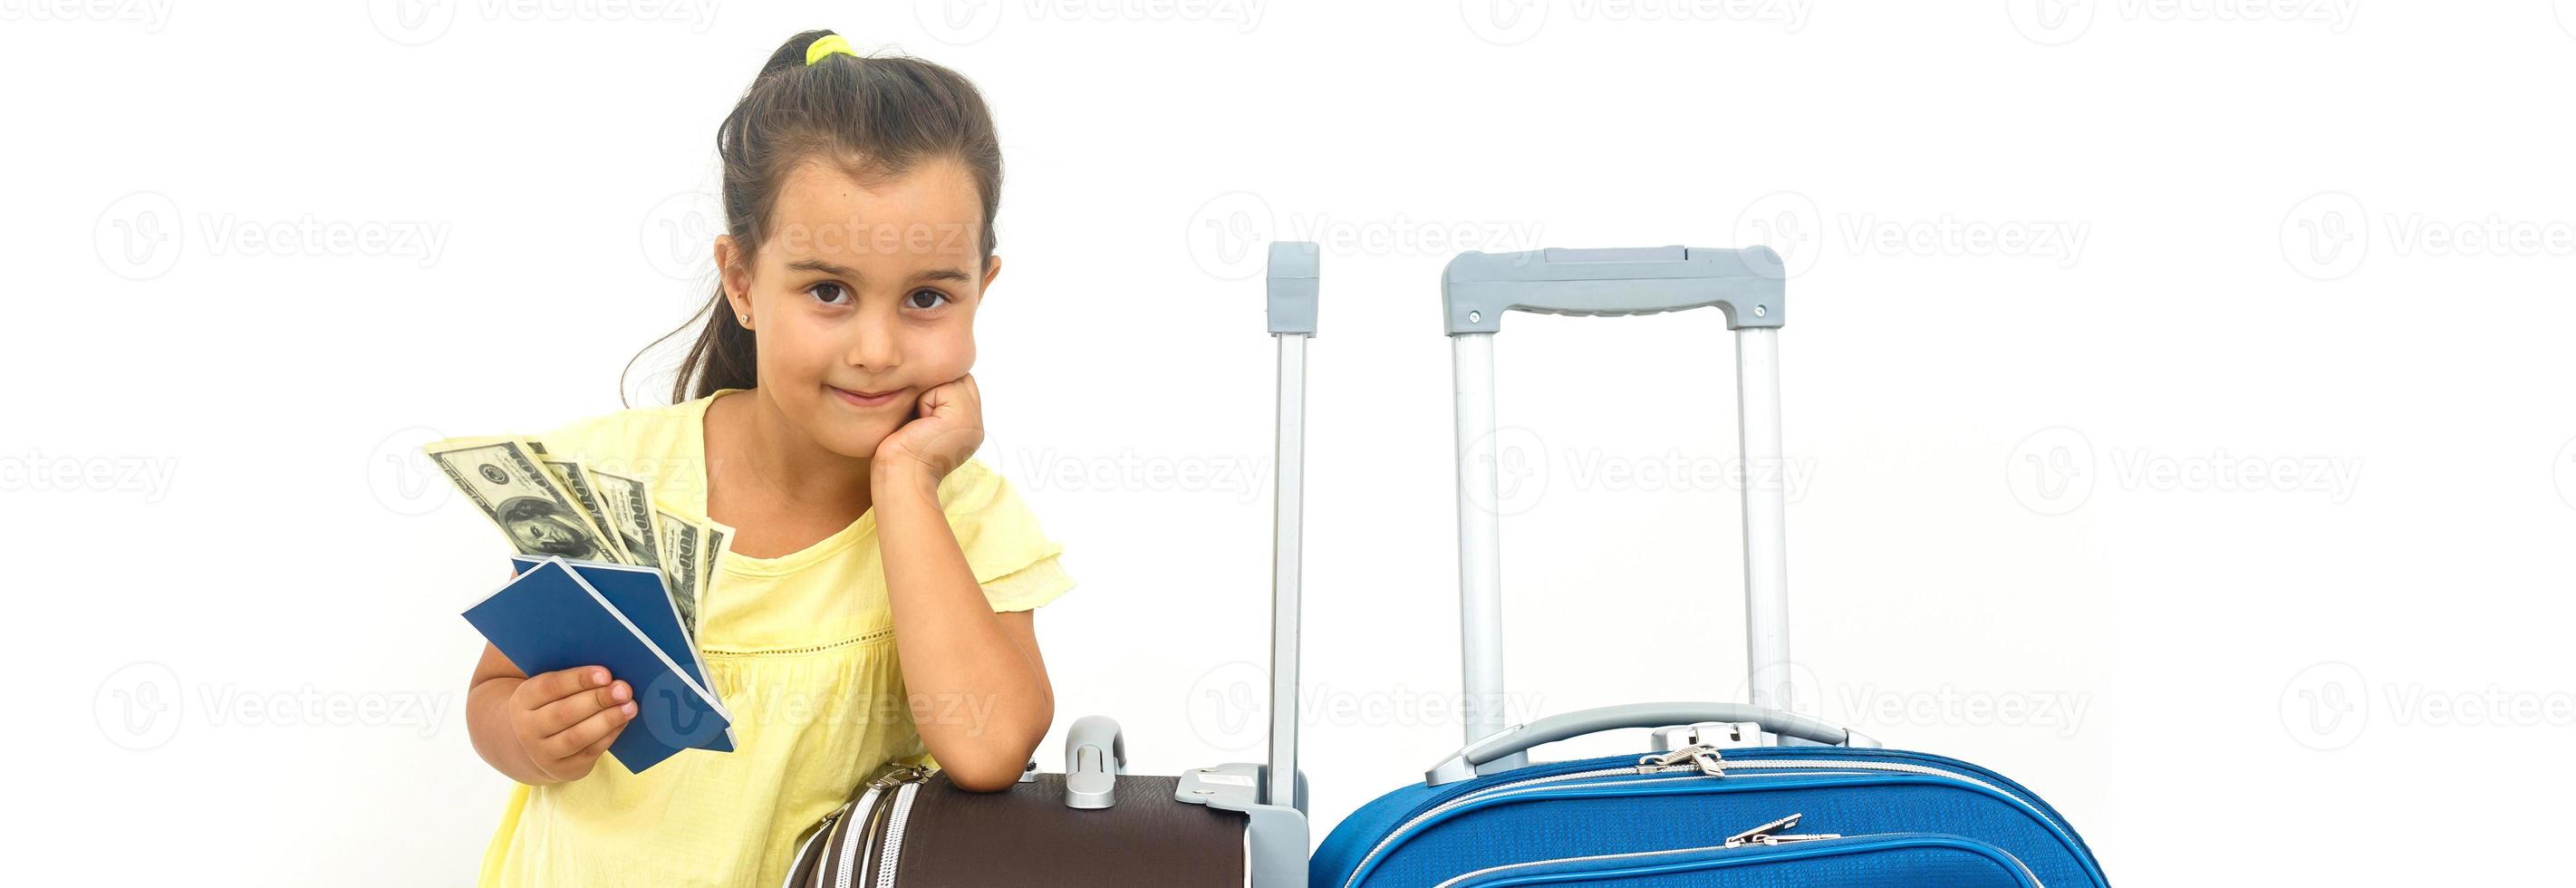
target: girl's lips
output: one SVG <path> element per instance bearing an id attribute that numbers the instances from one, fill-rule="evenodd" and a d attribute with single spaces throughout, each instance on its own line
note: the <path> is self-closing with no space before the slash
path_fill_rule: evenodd
<path id="1" fill-rule="evenodd" d="M 878 407 L 892 403 L 903 390 L 899 389 L 872 395 L 827 385 L 844 402 L 857 407 Z"/>

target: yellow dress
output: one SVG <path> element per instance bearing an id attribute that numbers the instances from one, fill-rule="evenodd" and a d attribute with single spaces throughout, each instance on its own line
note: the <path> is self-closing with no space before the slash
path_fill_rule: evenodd
<path id="1" fill-rule="evenodd" d="M 908 709 L 871 511 L 844 529 L 798 552 L 767 559 L 728 554 L 700 609 L 698 643 L 714 691 L 733 715 L 736 751 L 687 750 L 637 775 L 607 755 L 582 779 L 537 788 L 513 783 L 505 812 L 482 862 L 482 886 L 771 886 L 783 882 L 796 835 L 841 804 L 864 780 L 891 764 L 931 763 Z M 942 480 L 937 492 L 955 536 L 995 612 L 1025 610 L 1046 604 L 1074 585 L 1028 507 L 1002 475 L 971 459 Z M 581 458 L 594 469 L 647 481 L 659 507 L 698 520 L 707 515 L 703 421 L 711 396 L 667 407 L 634 409 L 570 423 L 541 437 L 551 453 Z"/>

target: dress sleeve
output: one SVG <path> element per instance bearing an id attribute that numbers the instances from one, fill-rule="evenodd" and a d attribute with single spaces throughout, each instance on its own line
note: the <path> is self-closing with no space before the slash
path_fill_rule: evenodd
<path id="1" fill-rule="evenodd" d="M 1063 547 L 1045 535 L 1035 515 L 1008 480 L 979 461 L 969 460 L 943 481 L 943 507 L 960 547 L 995 612 L 1030 610 L 1049 603 L 1076 584 L 1058 561 Z"/>

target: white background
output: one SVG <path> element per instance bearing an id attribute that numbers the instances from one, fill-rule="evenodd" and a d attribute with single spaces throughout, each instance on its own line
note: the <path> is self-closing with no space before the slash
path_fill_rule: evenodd
<path id="1" fill-rule="evenodd" d="M 995 105 L 1007 153 L 999 283 L 979 323 L 990 462 L 1020 483 L 1083 585 L 1041 615 L 1060 716 L 1115 715 L 1142 774 L 1257 756 L 1259 712 L 1234 695 L 1266 656 L 1272 362 L 1257 268 L 1268 239 L 1325 240 L 1322 334 L 1312 345 L 1305 732 L 1317 835 L 1459 743 L 1449 349 L 1435 328 L 1438 269 L 1459 249 L 1771 243 L 1797 270 L 1783 343 L 1794 635 L 1806 708 L 1887 740 L 1995 766 L 2054 801 L 2124 884 L 2481 880 L 2534 874 L 2570 824 L 2569 532 L 2576 529 L 2570 226 L 2576 219 L 2564 85 L 2576 80 L 2576 4 L 2141 2 L 1356 3 L 784 5 L 0 3 L 10 291 L 0 495 L 23 704 L 12 726 L 15 869 L 62 876 L 173 868 L 236 884 L 467 883 L 508 788 L 470 749 L 461 708 L 478 638 L 455 613 L 489 589 L 504 550 L 488 525 L 407 454 L 433 436 L 533 431 L 619 406 L 624 361 L 703 299 L 715 126 L 775 44 L 812 25 L 958 67 Z M 1516 493 L 1503 527 L 1511 690 L 1528 714 L 1656 698 L 1735 698 L 1742 683 L 1731 342 L 1714 312 L 1608 321 L 1513 315 L 1496 345 Z M 1638 749 L 1633 731 L 1541 751 L 1551 759 Z"/>

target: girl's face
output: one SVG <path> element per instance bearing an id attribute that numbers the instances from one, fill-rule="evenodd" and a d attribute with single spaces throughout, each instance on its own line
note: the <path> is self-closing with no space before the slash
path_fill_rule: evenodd
<path id="1" fill-rule="evenodd" d="M 971 323 L 984 291 L 999 273 L 999 257 L 978 269 L 983 212 L 975 185 L 962 163 L 925 160 L 901 176 L 866 185 L 829 163 L 809 162 L 796 167 L 781 186 L 768 239 L 747 257 L 730 237 L 718 238 L 717 257 L 731 309 L 755 331 L 759 390 L 792 422 L 828 451 L 854 458 L 871 458 L 879 442 L 909 419 L 921 393 L 966 375 L 976 358 Z"/>

